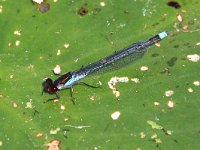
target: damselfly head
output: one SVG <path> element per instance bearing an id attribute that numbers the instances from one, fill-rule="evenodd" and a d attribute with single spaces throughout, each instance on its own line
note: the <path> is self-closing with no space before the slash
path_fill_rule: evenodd
<path id="1" fill-rule="evenodd" d="M 58 90 L 58 89 L 55 85 L 52 79 L 48 78 L 44 81 L 46 82 L 43 82 L 43 92 L 41 93 L 45 92 L 51 94 L 55 94 Z"/>

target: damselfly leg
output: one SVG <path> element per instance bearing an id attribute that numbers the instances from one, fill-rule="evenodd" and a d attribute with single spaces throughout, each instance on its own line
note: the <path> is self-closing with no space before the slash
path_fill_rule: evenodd
<path id="1" fill-rule="evenodd" d="M 70 97 L 73 104 L 75 105 L 75 98 L 73 96 L 73 85 L 70 89 Z"/>
<path id="2" fill-rule="evenodd" d="M 45 103 L 56 100 L 59 100 L 60 98 L 59 94 L 56 92 L 57 93 L 53 93 L 57 96 L 54 98 L 52 98 L 45 101 L 42 103 Z"/>

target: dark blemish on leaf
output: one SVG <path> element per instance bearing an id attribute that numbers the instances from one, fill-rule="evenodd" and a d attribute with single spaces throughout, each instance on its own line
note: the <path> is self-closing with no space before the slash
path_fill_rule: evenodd
<path id="1" fill-rule="evenodd" d="M 189 46 L 191 44 L 187 42 L 182 45 L 186 46 Z"/>
<path id="2" fill-rule="evenodd" d="M 34 117 L 38 114 L 40 114 L 40 112 L 35 109 L 34 108 L 33 117 Z"/>
<path id="3" fill-rule="evenodd" d="M 179 48 L 179 45 L 174 45 L 174 48 Z"/>
<path id="4" fill-rule="evenodd" d="M 176 9 L 179 9 L 181 6 L 178 2 L 174 1 L 169 1 L 167 4 L 168 6 L 173 7 Z"/>
<path id="5" fill-rule="evenodd" d="M 157 23 L 152 24 L 152 27 L 154 27 L 158 25 L 159 25 L 158 21 Z"/>
<path id="6" fill-rule="evenodd" d="M 182 45 L 188 48 L 192 48 L 191 47 L 190 43 L 186 42 L 188 43 L 185 43 Z"/>
<path id="7" fill-rule="evenodd" d="M 173 67 L 174 66 L 176 61 L 177 61 L 177 57 L 172 57 L 168 62 L 167 60 L 167 65 L 171 67 Z"/>
<path id="8" fill-rule="evenodd" d="M 187 58 L 183 58 L 185 57 L 182 58 L 180 59 L 184 61 L 187 60 Z"/>
<path id="9" fill-rule="evenodd" d="M 159 72 L 162 74 L 166 74 L 170 75 L 170 69 L 169 68 L 165 68 L 161 71 Z"/>
<path id="10" fill-rule="evenodd" d="M 113 35 L 114 35 L 114 33 L 116 32 L 112 31 L 108 34 Z"/>
<path id="11" fill-rule="evenodd" d="M 92 14 L 96 15 L 102 10 L 100 8 L 96 8 L 92 10 Z"/>
<path id="12" fill-rule="evenodd" d="M 165 16 L 161 18 L 160 21 L 163 21 L 161 22 L 166 21 L 166 17 Z"/>
<path id="13" fill-rule="evenodd" d="M 176 143 L 178 143 L 178 141 L 176 139 L 172 140 Z"/>
<path id="14" fill-rule="evenodd" d="M 48 56 L 51 57 L 52 57 L 52 54 L 49 53 Z"/>
<path id="15" fill-rule="evenodd" d="M 50 4 L 45 2 L 41 2 L 43 3 L 37 5 L 37 10 L 42 13 L 45 13 L 49 11 L 50 9 Z"/>
<path id="16" fill-rule="evenodd" d="M 130 11 L 126 10 L 125 9 L 124 14 L 129 14 L 129 12 Z"/>
<path id="17" fill-rule="evenodd" d="M 78 9 L 77 13 L 81 16 L 86 16 L 84 15 L 88 14 L 88 9 L 84 7 L 82 7 Z"/>
<path id="18" fill-rule="evenodd" d="M 20 9 L 17 9 L 17 13 L 19 14 L 20 13 Z"/>
<path id="19" fill-rule="evenodd" d="M 190 20 L 188 23 L 188 25 L 194 25 L 195 24 L 194 20 Z"/>
<path id="20" fill-rule="evenodd" d="M 108 123 L 104 129 L 103 132 L 106 132 L 110 127 L 110 123 Z"/>
<path id="21" fill-rule="evenodd" d="M 154 53 L 153 55 L 152 53 L 152 57 L 158 57 L 160 55 L 158 53 Z"/>

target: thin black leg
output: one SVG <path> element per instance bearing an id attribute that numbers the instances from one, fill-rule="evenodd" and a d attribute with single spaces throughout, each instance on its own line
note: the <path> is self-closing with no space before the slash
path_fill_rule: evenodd
<path id="1" fill-rule="evenodd" d="M 98 85 L 100 86 L 95 86 L 88 84 L 84 82 L 81 82 L 77 83 L 77 85 L 81 85 L 93 88 L 100 88 L 102 86 Z"/>
<path id="2" fill-rule="evenodd" d="M 75 98 L 73 96 L 73 87 L 71 87 L 70 90 L 70 95 L 72 103 L 75 105 L 75 100 L 74 102 Z"/>
<path id="3" fill-rule="evenodd" d="M 56 98 L 53 98 L 49 99 L 43 103 L 46 103 L 50 101 L 53 101 L 57 99 L 60 99 L 60 97 L 58 93 L 56 91 L 55 96 L 56 94 Z"/>
<path id="4" fill-rule="evenodd" d="M 33 116 L 36 116 L 34 115 L 41 113 L 34 108 L 34 111 Z"/>

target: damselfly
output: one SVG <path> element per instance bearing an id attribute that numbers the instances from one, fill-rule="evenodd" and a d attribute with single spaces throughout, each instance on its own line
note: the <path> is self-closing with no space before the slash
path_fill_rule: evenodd
<path id="1" fill-rule="evenodd" d="M 148 47 L 158 42 L 167 36 L 167 32 L 162 32 L 158 34 L 145 41 L 138 42 L 131 45 L 119 51 L 115 52 L 115 53 L 104 58 L 99 60 L 99 61 L 92 63 L 78 70 L 71 72 L 66 73 L 64 74 L 54 81 L 52 79 L 48 78 L 47 78 L 43 84 L 43 92 L 41 93 L 45 92 L 51 94 L 55 94 L 57 98 L 49 99 L 48 101 L 50 100 L 59 99 L 58 91 L 61 90 L 69 88 L 70 89 L 71 97 L 72 97 L 73 90 L 73 86 L 79 84 L 86 85 L 91 87 L 96 88 L 96 86 L 89 85 L 83 82 L 79 81 L 84 78 L 88 75 L 95 73 L 109 67 L 116 66 L 118 65 L 115 65 L 122 61 L 126 64 L 138 59 L 142 57 L 147 50 L 147 46 Z"/>

